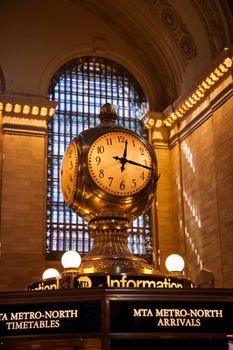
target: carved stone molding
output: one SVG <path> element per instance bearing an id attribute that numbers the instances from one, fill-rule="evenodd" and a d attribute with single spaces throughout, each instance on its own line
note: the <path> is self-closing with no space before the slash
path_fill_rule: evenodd
<path id="1" fill-rule="evenodd" d="M 227 46 L 227 39 L 225 33 L 223 29 L 224 27 L 218 7 L 215 0 L 190 0 L 193 7 L 197 13 L 205 28 L 208 38 L 210 48 L 213 59 L 218 53 L 222 51 L 225 46 Z"/>
<path id="2" fill-rule="evenodd" d="M 182 20 L 182 19 L 175 9 L 165 0 L 143 0 L 144 4 L 151 10 L 151 13 L 159 22 L 162 27 L 166 32 L 169 37 L 172 44 L 176 50 L 184 67 L 191 61 L 196 57 L 197 53 L 196 45 L 192 36 L 188 30 L 186 24 Z"/>

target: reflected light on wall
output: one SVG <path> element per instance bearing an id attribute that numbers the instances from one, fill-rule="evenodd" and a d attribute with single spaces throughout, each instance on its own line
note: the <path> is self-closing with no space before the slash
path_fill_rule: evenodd
<path id="1" fill-rule="evenodd" d="M 189 165 L 193 172 L 194 174 L 195 172 L 195 166 L 193 160 L 193 155 L 190 148 L 185 141 L 181 143 L 181 148 L 182 152 L 184 155 Z"/>
<path id="2" fill-rule="evenodd" d="M 192 252 L 195 256 L 196 258 L 197 264 L 200 268 L 201 270 L 203 267 L 203 263 L 197 248 L 195 247 L 195 243 L 194 243 L 192 238 L 189 233 L 186 226 L 185 227 L 185 235 L 188 246 L 190 247 Z"/>
<path id="3" fill-rule="evenodd" d="M 187 192 L 184 189 L 183 193 L 183 197 L 186 204 L 187 204 L 191 214 L 195 220 L 199 228 L 201 228 L 201 222 L 200 213 L 197 205 L 193 200 L 191 196 L 188 196 Z"/>

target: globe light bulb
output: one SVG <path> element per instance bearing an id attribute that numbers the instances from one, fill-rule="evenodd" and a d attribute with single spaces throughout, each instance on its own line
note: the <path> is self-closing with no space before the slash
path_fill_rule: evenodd
<path id="1" fill-rule="evenodd" d="M 54 268 L 49 268 L 45 270 L 42 276 L 42 278 L 45 280 L 46 279 L 59 277 L 60 275 L 58 271 L 59 270 L 57 270 Z"/>
<path id="2" fill-rule="evenodd" d="M 65 269 L 74 268 L 78 268 L 80 266 L 81 262 L 81 258 L 78 252 L 70 250 L 70 251 L 65 252 L 62 257 L 61 262 L 63 266 Z"/>
<path id="3" fill-rule="evenodd" d="M 172 273 L 173 272 L 182 272 L 184 268 L 184 260 L 180 255 L 176 254 L 172 254 L 168 256 L 165 262 L 165 265 L 168 271 Z"/>

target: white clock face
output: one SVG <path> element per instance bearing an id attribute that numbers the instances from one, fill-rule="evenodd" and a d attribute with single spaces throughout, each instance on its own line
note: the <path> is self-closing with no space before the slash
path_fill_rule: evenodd
<path id="1" fill-rule="evenodd" d="M 118 196 L 128 196 L 139 192 L 146 186 L 151 178 L 153 170 L 152 167 L 152 159 L 146 145 L 138 137 L 122 131 L 116 131 L 107 133 L 101 136 L 92 144 L 88 153 L 88 166 L 91 177 L 98 186 L 110 194 Z"/>

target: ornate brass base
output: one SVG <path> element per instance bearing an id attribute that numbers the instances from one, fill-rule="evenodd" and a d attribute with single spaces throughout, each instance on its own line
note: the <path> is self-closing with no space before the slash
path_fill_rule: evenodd
<path id="1" fill-rule="evenodd" d="M 128 238 L 129 234 L 127 230 L 131 227 L 128 221 L 120 219 L 100 219 L 98 220 L 93 220 L 89 222 L 89 226 L 93 240 L 93 246 L 91 250 L 82 260 L 82 262 L 78 270 L 78 273 L 83 274 L 99 273 L 108 274 L 118 274 L 125 273 L 134 275 L 147 274 L 153 274 L 160 275 L 160 273 L 144 260 L 135 256 L 128 248 Z"/>

